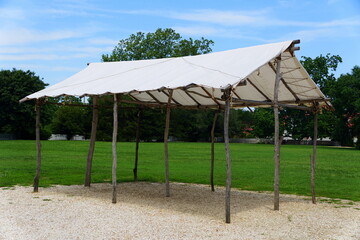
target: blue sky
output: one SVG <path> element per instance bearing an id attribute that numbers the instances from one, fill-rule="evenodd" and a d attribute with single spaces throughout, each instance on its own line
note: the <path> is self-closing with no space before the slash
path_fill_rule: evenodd
<path id="1" fill-rule="evenodd" d="M 153 32 L 158 28 L 173 28 L 185 38 L 191 37 L 195 39 L 203 37 L 216 41 L 212 51 L 219 51 L 286 40 L 301 39 L 301 50 L 296 53 L 298 57 L 303 56 L 315 57 L 321 54 L 338 54 L 343 58 L 343 62 L 339 67 L 336 75 L 350 72 L 353 66 L 360 65 L 360 0 L 271 0 L 244 0 L 190 0 L 175 1 L 171 0 L 133 0 L 129 1 L 113 0 L 38 0 L 0 0 L 0 69 L 10 69 L 14 68 L 33 71 L 51 85 L 63 80 L 84 68 L 88 62 L 100 62 L 102 54 L 110 53 L 119 40 L 139 31 L 146 32 Z"/>

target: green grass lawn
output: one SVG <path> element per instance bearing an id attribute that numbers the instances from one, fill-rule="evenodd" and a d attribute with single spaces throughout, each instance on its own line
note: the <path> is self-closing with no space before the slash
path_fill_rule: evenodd
<path id="1" fill-rule="evenodd" d="M 318 196 L 346 199 L 360 201 L 360 151 L 352 149 L 345 149 L 318 146 L 317 173 L 316 182 Z M 47 186 L 55 184 L 69 185 L 74 184 L 83 184 L 85 172 L 87 152 L 89 143 L 85 141 L 42 141 L 42 167 L 40 181 L 40 186 Z M 232 163 L 232 186 L 236 188 L 259 191 L 273 191 L 273 146 L 258 144 L 234 144 L 230 144 Z M 170 181 L 208 184 L 210 167 L 210 143 L 190 143 L 170 142 L 169 150 Z M 35 174 L 36 156 L 35 141 L 0 141 L 0 186 L 31 185 Z M 305 195 L 310 195 L 310 154 L 312 154 L 312 146 L 283 145 L 281 149 L 281 168 L 280 189 L 282 193 Z M 149 181 L 164 182 L 163 143 L 140 143 L 138 175 L 140 181 Z M 92 182 L 111 182 L 111 142 L 97 142 L 93 161 Z M 132 181 L 133 177 L 132 171 L 134 159 L 135 143 L 118 143 L 118 175 L 119 181 Z M 219 143 L 215 145 L 215 185 L 225 185 L 226 171 L 224 144 Z"/>

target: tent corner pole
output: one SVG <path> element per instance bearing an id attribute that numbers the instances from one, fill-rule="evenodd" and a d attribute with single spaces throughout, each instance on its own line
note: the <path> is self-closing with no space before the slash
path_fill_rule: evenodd
<path id="1" fill-rule="evenodd" d="M 116 190 L 117 178 L 116 174 L 117 168 L 117 146 L 116 148 L 117 142 L 118 122 L 118 95 L 114 94 L 113 116 L 113 126 L 112 145 L 112 203 L 116 203 L 117 201 L 117 194 Z"/>
<path id="2" fill-rule="evenodd" d="M 168 153 L 168 139 L 169 135 L 170 115 L 170 106 L 172 99 L 173 91 L 171 88 L 169 91 L 168 104 L 167 102 L 166 113 L 166 120 L 164 134 L 164 151 L 165 171 L 165 185 L 166 189 L 165 194 L 166 197 L 170 197 L 170 193 L 169 174 Z"/>
<path id="3" fill-rule="evenodd" d="M 279 210 L 279 200 L 280 196 L 279 192 L 280 178 L 280 145 L 281 145 L 279 133 L 279 108 L 278 101 L 279 85 L 281 77 L 280 69 L 281 61 L 281 55 L 276 59 L 277 65 L 276 70 L 276 74 L 274 90 L 274 104 L 273 108 L 274 112 L 274 118 L 275 122 L 274 131 L 274 181 L 274 210 Z"/>
<path id="4" fill-rule="evenodd" d="M 133 169 L 134 181 L 137 181 L 138 179 L 138 174 L 137 176 L 138 168 L 138 154 L 139 150 L 140 134 L 140 124 L 141 114 L 141 110 L 139 109 L 137 114 L 136 131 L 136 139 L 135 156 L 134 167 Z"/>
<path id="5" fill-rule="evenodd" d="M 98 120 L 98 112 L 99 114 L 98 105 L 98 96 L 94 96 L 93 99 L 93 106 L 92 125 L 91 131 L 90 144 L 87 159 L 87 163 L 85 177 L 85 187 L 90 187 L 91 183 L 91 177 L 92 163 L 94 150 L 95 146 L 97 130 Z"/>
<path id="6" fill-rule="evenodd" d="M 315 204 L 316 204 L 316 198 L 315 183 L 316 165 L 317 144 L 318 132 L 318 115 L 317 108 L 314 112 L 314 127 L 313 146 L 313 155 L 311 159 L 311 183 L 312 199 L 312 203 Z"/>
<path id="7" fill-rule="evenodd" d="M 226 222 L 226 223 L 230 223 L 230 214 L 231 216 L 230 208 L 230 204 L 231 184 L 231 162 L 229 144 L 229 125 L 230 105 L 230 94 L 231 88 L 227 88 L 229 89 L 225 89 L 224 94 L 225 99 L 224 120 L 224 138 L 226 157 L 226 185 L 225 202 Z"/>
<path id="8" fill-rule="evenodd" d="M 214 151 L 215 137 L 214 133 L 217 119 L 218 115 L 218 111 L 216 111 L 214 115 L 212 127 L 211 132 L 211 162 L 210 179 L 211 191 L 213 192 L 215 191 L 214 184 Z"/>
<path id="9" fill-rule="evenodd" d="M 33 187 L 34 187 L 33 191 L 36 192 L 38 192 L 39 182 L 41 166 L 41 151 L 40 132 L 40 123 L 41 107 L 41 103 L 40 99 L 37 99 L 35 104 L 36 118 L 35 128 L 36 138 L 36 144 L 37 156 L 36 169 L 36 173 L 34 179 L 34 183 Z"/>

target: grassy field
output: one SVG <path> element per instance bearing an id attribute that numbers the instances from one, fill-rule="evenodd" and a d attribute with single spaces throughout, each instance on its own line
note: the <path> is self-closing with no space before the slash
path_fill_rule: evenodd
<path id="1" fill-rule="evenodd" d="M 348 199 L 360 202 L 360 150 L 326 147 L 318 147 L 317 174 L 317 194 L 324 197 Z M 43 156 L 40 186 L 47 186 L 55 184 L 69 185 L 74 184 L 83 184 L 87 152 L 89 143 L 84 141 L 43 141 Z M 256 144 L 231 144 L 232 171 L 233 187 L 242 189 L 260 191 L 273 191 L 273 146 Z M 186 143 L 170 142 L 169 150 L 170 181 L 208 184 L 210 167 L 210 143 Z M 0 141 L 0 186 L 31 185 L 34 177 L 36 160 L 35 141 Z M 303 146 L 283 145 L 281 151 L 281 173 L 280 188 L 282 193 L 305 195 L 310 195 L 310 155 L 312 151 L 312 146 Z M 164 182 L 163 143 L 140 143 L 138 176 L 140 181 L 149 181 Z M 112 161 L 111 154 L 111 142 L 97 142 L 94 155 L 92 177 L 92 182 L 110 182 Z M 118 175 L 119 181 L 132 181 L 133 177 L 132 172 L 135 148 L 135 143 L 118 143 Z M 215 145 L 215 185 L 225 185 L 225 161 L 224 146 L 221 142 Z"/>

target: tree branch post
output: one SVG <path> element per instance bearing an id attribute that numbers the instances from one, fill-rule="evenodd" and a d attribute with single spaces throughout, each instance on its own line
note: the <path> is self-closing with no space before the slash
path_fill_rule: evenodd
<path id="1" fill-rule="evenodd" d="M 166 115 L 166 120 L 164 134 L 164 151 L 165 169 L 165 179 L 166 191 L 165 195 L 166 197 L 170 197 L 170 192 L 169 177 L 169 173 L 168 154 L 168 141 L 169 133 L 170 115 L 170 106 L 172 98 L 173 91 L 171 88 L 169 91 L 169 95 L 168 99 Z"/>
<path id="2" fill-rule="evenodd" d="M 138 177 L 137 175 L 138 165 L 138 153 L 139 149 L 140 135 L 140 124 L 141 114 L 141 110 L 139 109 L 137 114 L 136 131 L 136 144 L 135 155 L 134 170 L 133 168 L 134 181 L 137 181 Z"/>
<path id="3" fill-rule="evenodd" d="M 314 113 L 314 127 L 313 146 L 313 155 L 311 159 L 311 181 L 312 199 L 312 203 L 315 204 L 316 204 L 315 180 L 316 168 L 316 156 L 318 132 L 318 114 L 317 109 Z"/>
<path id="4" fill-rule="evenodd" d="M 230 97 L 231 86 L 230 88 L 224 90 L 225 103 L 224 118 L 224 138 L 226 157 L 226 186 L 225 201 L 226 219 L 226 223 L 230 223 L 230 202 L 231 182 L 231 162 L 229 144 L 229 125 L 230 105 Z"/>
<path id="5" fill-rule="evenodd" d="M 211 191 L 215 192 L 214 185 L 214 149 L 215 137 L 214 133 L 217 119 L 218 115 L 218 111 L 216 111 L 214 115 L 212 127 L 211 132 L 211 164 L 210 177 Z"/>
<path id="6" fill-rule="evenodd" d="M 277 63 L 276 74 L 274 90 L 274 107 L 273 105 L 274 113 L 275 124 L 274 131 L 274 167 L 275 165 L 274 174 L 274 210 L 279 210 L 279 194 L 280 172 L 280 148 L 279 125 L 279 110 L 278 99 L 279 85 L 281 77 L 280 69 L 281 59 L 281 55 L 276 59 Z"/>
<path id="7" fill-rule="evenodd" d="M 92 125 L 90 141 L 90 144 L 87 158 L 87 162 L 85 178 L 85 185 L 86 187 L 90 187 L 91 181 L 91 177 L 92 163 L 94 150 L 95 146 L 97 129 L 98 121 L 98 96 L 94 96 L 93 99 L 93 108 Z"/>
<path id="8" fill-rule="evenodd" d="M 39 182 L 41 166 L 41 151 L 40 132 L 40 124 L 41 106 L 41 102 L 38 98 L 36 101 L 35 107 L 36 115 L 36 122 L 35 126 L 36 130 L 36 143 L 37 157 L 36 170 L 36 174 L 34 178 L 34 192 L 38 192 Z"/>
<path id="9" fill-rule="evenodd" d="M 117 146 L 116 148 L 117 142 L 118 122 L 118 97 L 115 93 L 114 95 L 113 115 L 113 126 L 112 145 L 112 203 L 116 203 L 117 201 L 117 194 L 116 190 L 117 178 L 116 174 L 117 168 Z"/>

